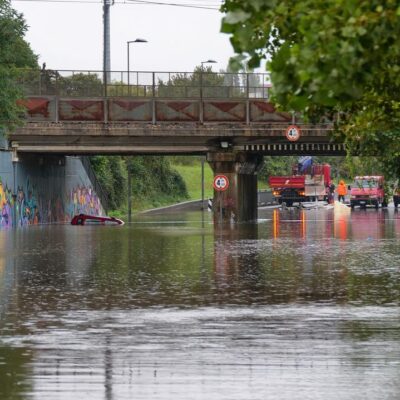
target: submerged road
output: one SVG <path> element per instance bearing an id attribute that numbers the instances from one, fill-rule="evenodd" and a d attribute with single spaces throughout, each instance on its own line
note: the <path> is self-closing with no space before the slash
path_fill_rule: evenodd
<path id="1" fill-rule="evenodd" d="M 0 399 L 70 399 L 78 396 L 87 399 L 230 399 L 250 400 L 267 399 L 399 399 L 400 335 L 399 323 L 400 299 L 400 215 L 394 210 L 354 210 L 339 204 L 329 209 L 291 210 L 259 210 L 259 223 L 213 229 L 210 213 L 193 212 L 139 217 L 123 227 L 36 226 L 16 231 L 0 231 Z"/>

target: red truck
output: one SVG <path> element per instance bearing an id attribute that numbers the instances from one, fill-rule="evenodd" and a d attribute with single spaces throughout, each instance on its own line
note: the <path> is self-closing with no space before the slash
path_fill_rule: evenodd
<path id="1" fill-rule="evenodd" d="M 360 208 L 365 208 L 370 205 L 375 207 L 377 210 L 380 205 L 384 207 L 386 206 L 385 202 L 384 183 L 384 176 L 356 176 L 350 192 L 350 205 L 352 210 L 356 206 L 360 206 Z"/>
<path id="2" fill-rule="evenodd" d="M 326 164 L 315 164 L 309 166 L 306 170 L 302 171 L 300 165 L 292 167 L 292 175 L 288 176 L 271 176 L 269 179 L 269 185 L 277 202 L 281 205 L 284 201 L 287 206 L 292 206 L 294 202 L 304 202 L 318 200 L 327 200 L 328 189 L 331 184 L 330 171 L 330 165 Z"/>

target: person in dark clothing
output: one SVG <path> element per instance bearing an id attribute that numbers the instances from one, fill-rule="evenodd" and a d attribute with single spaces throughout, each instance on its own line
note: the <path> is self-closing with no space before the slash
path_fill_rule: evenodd
<path id="1" fill-rule="evenodd" d="M 329 191 L 328 200 L 329 204 L 335 203 L 334 202 L 335 186 L 333 182 L 332 181 L 329 187 Z"/>

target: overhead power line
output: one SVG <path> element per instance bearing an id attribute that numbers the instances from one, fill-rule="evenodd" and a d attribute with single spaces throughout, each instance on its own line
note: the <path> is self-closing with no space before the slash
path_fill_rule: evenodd
<path id="1" fill-rule="evenodd" d="M 217 4 L 209 3 L 198 3 L 194 4 L 190 3 L 171 3 L 158 1 L 138 0 L 128 0 L 124 1 L 115 1 L 114 4 L 133 5 L 146 5 L 167 6 L 180 7 L 185 8 L 204 9 L 209 10 L 218 11 L 221 3 Z M 104 2 L 97 0 L 14 0 L 12 1 L 27 2 L 34 2 L 57 3 L 65 3 L 88 4 L 101 4 Z"/>
<path id="2" fill-rule="evenodd" d="M 214 5 L 216 6 L 210 5 L 199 5 L 195 4 L 179 3 L 171 3 L 154 1 L 144 0 L 128 0 L 130 3 L 141 4 L 157 5 L 170 6 L 182 7 L 193 8 L 210 9 L 214 10 L 218 10 L 220 6 Z"/>

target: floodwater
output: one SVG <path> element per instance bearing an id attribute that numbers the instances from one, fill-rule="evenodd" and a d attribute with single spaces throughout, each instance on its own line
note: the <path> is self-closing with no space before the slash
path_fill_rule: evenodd
<path id="1" fill-rule="evenodd" d="M 400 215 L 394 210 L 354 210 L 338 204 L 333 209 L 303 210 L 260 209 L 258 223 L 214 229 L 209 212 L 141 217 L 125 227 L 37 226 L 15 231 L 0 231 L 0 399 L 152 399 L 178 400 L 333 399 L 400 399 Z"/>

